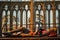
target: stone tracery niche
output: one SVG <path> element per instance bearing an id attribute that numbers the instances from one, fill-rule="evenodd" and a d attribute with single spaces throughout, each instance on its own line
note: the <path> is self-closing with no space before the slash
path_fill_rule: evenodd
<path id="1" fill-rule="evenodd" d="M 23 26 L 24 27 L 28 29 L 29 29 L 30 19 L 30 10 L 29 5 L 25 4 L 27 5 L 23 6 L 22 11 L 23 9 L 23 16 L 22 14 L 23 19 L 22 17 L 23 22 L 22 20 Z"/>
<path id="2" fill-rule="evenodd" d="M 53 11 L 51 5 L 52 4 L 48 4 L 46 7 L 46 17 L 47 29 L 53 27 Z"/>
<path id="3" fill-rule="evenodd" d="M 35 6 L 35 19 L 36 31 L 38 30 L 36 29 L 42 28 L 43 20 L 44 14 L 43 16 L 43 11 L 41 7 L 43 6 L 39 4 Z"/>
<path id="4" fill-rule="evenodd" d="M 10 23 L 10 10 L 8 10 L 8 5 L 5 5 L 2 12 L 2 33 L 4 32 L 8 32 L 9 31 Z M 2 36 L 3 36 L 4 35 L 2 35 Z"/>

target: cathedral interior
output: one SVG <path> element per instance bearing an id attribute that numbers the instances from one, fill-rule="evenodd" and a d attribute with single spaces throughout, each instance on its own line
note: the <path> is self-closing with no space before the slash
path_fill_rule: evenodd
<path id="1" fill-rule="evenodd" d="M 60 0 L 0 0 L 0 39 L 3 40 L 60 40 Z"/>

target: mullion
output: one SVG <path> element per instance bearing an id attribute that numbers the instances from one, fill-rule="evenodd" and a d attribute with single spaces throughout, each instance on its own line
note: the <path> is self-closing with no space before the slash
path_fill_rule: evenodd
<path id="1" fill-rule="evenodd" d="M 21 22 L 20 27 L 22 27 L 22 21 L 23 15 L 22 17 L 23 13 L 22 9 L 20 9 L 21 14 L 20 17 L 20 24 Z"/>
<path id="2" fill-rule="evenodd" d="M 48 26 L 50 29 L 50 10 L 48 10 Z"/>
<path id="3" fill-rule="evenodd" d="M 11 7 L 10 12 L 11 10 L 10 15 L 10 30 L 14 29 L 13 28 L 13 13 L 12 4 Z"/>
<path id="4" fill-rule="evenodd" d="M 18 10 L 16 10 L 16 30 L 18 26 Z"/>

